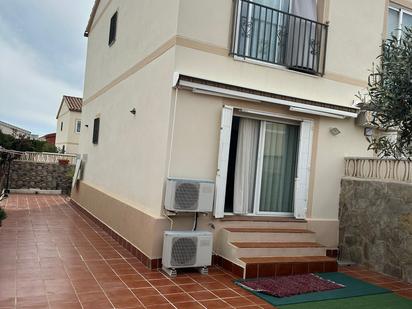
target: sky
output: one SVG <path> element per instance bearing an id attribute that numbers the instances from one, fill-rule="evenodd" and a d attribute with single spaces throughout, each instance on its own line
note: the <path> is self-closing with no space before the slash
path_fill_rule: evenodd
<path id="1" fill-rule="evenodd" d="M 56 131 L 56 115 L 63 95 L 82 96 L 86 55 L 87 39 L 83 36 L 94 0 L 0 0 L 0 120 L 10 123 L 28 130 L 35 134 L 42 135 Z"/>

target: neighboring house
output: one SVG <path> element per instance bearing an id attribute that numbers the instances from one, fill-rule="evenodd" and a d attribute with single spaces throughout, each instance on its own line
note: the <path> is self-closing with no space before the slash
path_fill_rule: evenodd
<path id="1" fill-rule="evenodd" d="M 276 262 L 279 256 L 286 256 L 285 261 L 297 260 L 306 263 L 314 256 L 313 261 L 325 262 L 326 248 L 335 249 L 338 244 L 338 208 L 341 178 L 344 174 L 344 156 L 369 156 L 363 128 L 355 124 L 358 111 L 354 104 L 358 91 L 366 87 L 370 68 L 380 51 L 380 44 L 390 31 L 398 27 L 395 19 L 412 7 L 412 1 L 397 1 L 390 6 L 398 11 L 390 10 L 386 0 L 285 0 L 257 0 L 253 1 L 231 0 L 142 0 L 138 1 L 96 0 L 85 35 L 89 37 L 82 117 L 85 126 L 81 135 L 79 153 L 87 155 L 83 179 L 72 193 L 72 199 L 137 248 L 143 261 L 154 267 L 162 252 L 163 231 L 169 229 L 170 222 L 164 215 L 165 182 L 168 177 L 203 179 L 216 182 L 214 213 L 199 218 L 199 228 L 214 230 L 216 254 L 243 268 L 250 263 L 255 265 L 259 259 L 245 260 L 240 258 L 268 256 L 266 262 Z M 174 229 L 191 229 L 191 216 L 173 216 Z M 223 228 L 232 226 L 245 228 L 228 230 Z M 227 240 L 244 240 L 241 244 Z"/>
<path id="2" fill-rule="evenodd" d="M 50 144 L 55 145 L 56 139 L 56 133 L 50 133 L 45 135 L 41 137 L 40 138 L 40 139 L 45 141 Z"/>
<path id="3" fill-rule="evenodd" d="M 55 141 L 55 145 L 61 152 L 66 153 L 71 153 L 75 154 L 78 153 L 79 138 L 82 127 L 81 117 L 82 109 L 82 98 L 70 96 L 63 96 L 56 118 L 57 120 L 57 124 Z"/>
<path id="4" fill-rule="evenodd" d="M 1 121 L 0 122 L 0 131 L 4 134 L 13 135 L 11 136 L 18 137 L 24 137 L 29 138 L 32 136 L 30 131 L 26 130 L 8 123 Z"/>

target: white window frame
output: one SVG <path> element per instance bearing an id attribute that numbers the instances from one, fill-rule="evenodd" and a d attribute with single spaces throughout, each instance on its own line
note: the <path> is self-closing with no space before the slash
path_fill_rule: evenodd
<path id="1" fill-rule="evenodd" d="M 76 119 L 75 122 L 75 130 L 74 128 L 75 133 L 79 134 L 81 131 L 81 119 Z M 79 123 L 80 121 L 79 131 L 77 130 L 78 126 L 77 124 Z"/>
<path id="2" fill-rule="evenodd" d="M 396 31 L 396 36 L 399 41 L 400 41 L 402 32 L 399 30 L 403 30 L 404 26 L 403 25 L 403 18 L 404 14 L 410 15 L 412 18 L 412 10 L 408 10 L 400 6 L 394 5 L 396 4 L 391 3 L 389 6 L 387 14 L 388 14 L 389 17 L 389 10 L 393 10 L 399 13 L 398 25 L 397 29 L 394 29 L 395 33 Z M 387 33 L 387 38 L 389 35 L 389 33 Z"/>

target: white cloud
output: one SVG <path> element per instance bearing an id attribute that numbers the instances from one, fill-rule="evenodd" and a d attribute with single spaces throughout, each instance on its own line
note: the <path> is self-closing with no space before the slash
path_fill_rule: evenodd
<path id="1" fill-rule="evenodd" d="M 49 19 L 54 22 L 49 26 L 59 28 L 67 34 L 68 43 L 79 47 L 79 52 L 62 64 L 63 58 L 53 61 L 46 56 L 38 46 L 34 46 L 20 35 L 24 29 L 16 29 L 0 15 L 0 119 L 29 130 L 36 134 L 43 134 L 52 132 L 56 130 L 56 122 L 55 118 L 60 101 L 63 94 L 82 96 L 83 69 L 85 58 L 84 42 L 82 36 L 82 32 L 90 12 L 90 1 L 67 1 L 44 0 L 34 2 L 37 6 L 40 2 L 45 14 L 50 14 Z M 60 77 L 56 77 L 52 70 L 63 72 Z M 69 69 L 68 76 L 64 76 L 64 71 Z M 52 38 L 46 44 L 53 44 Z M 80 2 L 80 7 L 76 7 L 76 2 Z M 37 38 L 30 38 L 31 42 Z M 56 53 L 63 52 L 56 49 Z"/>

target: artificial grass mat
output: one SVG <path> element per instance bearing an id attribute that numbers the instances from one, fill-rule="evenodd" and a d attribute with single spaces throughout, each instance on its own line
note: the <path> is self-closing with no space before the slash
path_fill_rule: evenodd
<path id="1" fill-rule="evenodd" d="M 360 296 L 374 295 L 377 294 L 390 293 L 389 290 L 376 286 L 338 272 L 332 273 L 316 273 L 320 277 L 343 285 L 346 287 L 338 289 L 327 291 L 310 293 L 280 298 L 258 292 L 248 290 L 253 294 L 261 298 L 274 306 L 278 306 L 303 303 L 316 302 L 328 300 L 348 298 Z M 235 283 L 241 282 L 245 280 L 238 280 Z"/>
<path id="2" fill-rule="evenodd" d="M 392 293 L 386 293 L 382 294 L 356 297 L 341 299 L 330 300 L 315 302 L 308 302 L 299 304 L 287 305 L 278 307 L 281 309 L 412 309 L 412 301 Z"/>

